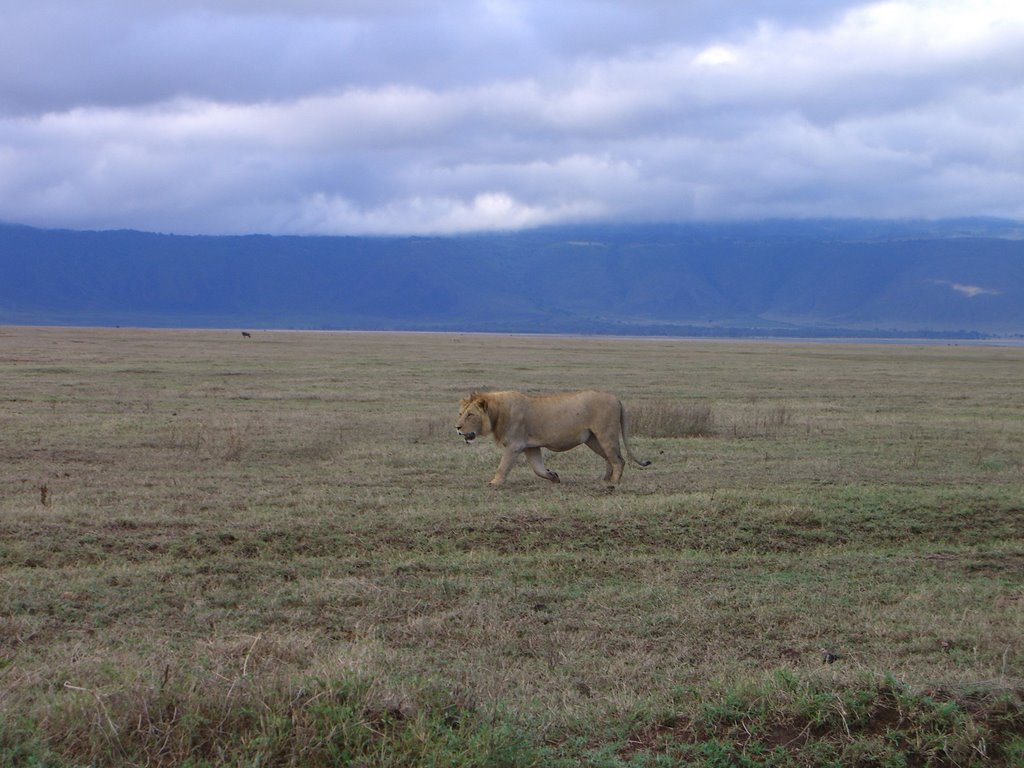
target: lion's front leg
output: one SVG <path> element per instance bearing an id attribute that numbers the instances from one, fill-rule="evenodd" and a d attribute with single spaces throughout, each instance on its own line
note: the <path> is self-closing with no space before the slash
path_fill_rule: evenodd
<path id="1" fill-rule="evenodd" d="M 541 448 L 526 449 L 525 454 L 535 474 L 554 483 L 559 483 L 560 479 L 557 473 L 546 468 L 543 459 Z"/>
<path id="2" fill-rule="evenodd" d="M 506 448 L 495 474 L 489 484 L 494 488 L 503 484 L 511 468 L 523 449 Z"/>

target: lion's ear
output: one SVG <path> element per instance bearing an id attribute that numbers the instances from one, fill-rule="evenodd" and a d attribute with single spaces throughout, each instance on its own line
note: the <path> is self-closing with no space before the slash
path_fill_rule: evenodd
<path id="1" fill-rule="evenodd" d="M 473 391 L 470 396 L 470 397 L 462 401 L 463 405 L 467 405 L 475 403 L 479 403 L 485 411 L 487 406 L 485 394 L 478 391 Z"/>

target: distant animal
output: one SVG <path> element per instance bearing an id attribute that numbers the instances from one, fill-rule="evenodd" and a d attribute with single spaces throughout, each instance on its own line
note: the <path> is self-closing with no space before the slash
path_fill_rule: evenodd
<path id="1" fill-rule="evenodd" d="M 251 333 L 246 331 L 242 331 L 241 334 L 243 338 L 251 338 Z"/>
<path id="2" fill-rule="evenodd" d="M 504 452 L 494 477 L 489 481 L 492 486 L 502 485 L 519 454 L 525 454 L 534 473 L 553 482 L 561 482 L 558 474 L 545 467 L 541 448 L 559 452 L 584 444 L 607 462 L 603 481 L 611 488 L 619 483 L 626 463 L 620 449 L 620 439 L 628 457 L 639 466 L 648 466 L 651 462 L 635 459 L 628 444 L 628 417 L 621 402 L 614 394 L 587 390 L 539 396 L 530 396 L 514 391 L 476 392 L 461 401 L 456 427 L 458 434 L 468 443 L 480 436 L 491 435 Z"/>

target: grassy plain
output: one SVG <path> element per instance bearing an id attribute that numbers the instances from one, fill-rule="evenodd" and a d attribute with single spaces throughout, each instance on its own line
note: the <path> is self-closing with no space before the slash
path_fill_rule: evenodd
<path id="1" fill-rule="evenodd" d="M 1024 755 L 1024 349 L 946 346 L 886 346 L 519 337 L 258 332 L 244 341 L 237 332 L 0 328 L 0 765 L 553 765 L 1023 765 Z M 614 390 L 634 413 L 634 452 L 654 465 L 628 468 L 620 490 L 603 492 L 601 462 L 585 448 L 546 458 L 563 482 L 549 485 L 520 464 L 500 491 L 486 487 L 500 456 L 490 441 L 466 446 L 453 433 L 457 401 L 474 389 L 501 387 L 535 392 L 585 387 Z"/>

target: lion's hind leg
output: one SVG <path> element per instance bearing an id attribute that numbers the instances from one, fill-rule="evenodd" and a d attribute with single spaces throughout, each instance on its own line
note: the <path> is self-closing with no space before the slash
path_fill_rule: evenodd
<path id="1" fill-rule="evenodd" d="M 555 483 L 559 483 L 560 479 L 557 473 L 545 467 L 543 459 L 541 448 L 530 448 L 525 450 L 525 454 L 529 463 L 535 474 L 542 478 L 547 479 Z"/>
<path id="2" fill-rule="evenodd" d="M 585 443 L 592 451 L 606 461 L 606 470 L 603 477 L 603 482 L 607 484 L 611 483 L 614 472 L 614 464 L 609 460 L 607 455 L 596 435 L 592 434 Z"/>
<path id="3" fill-rule="evenodd" d="M 601 454 L 605 457 L 608 464 L 608 468 L 604 480 L 609 486 L 616 486 L 620 482 L 621 476 L 625 467 L 625 462 L 622 457 L 617 435 L 610 438 L 606 436 L 604 440 L 597 436 L 597 439 Z M 591 442 L 588 440 L 588 446 Z"/>

